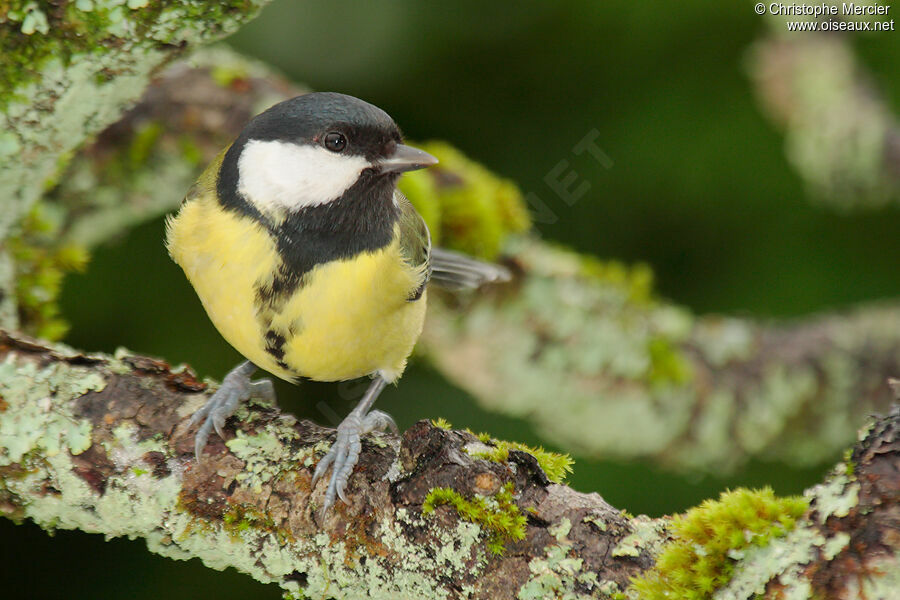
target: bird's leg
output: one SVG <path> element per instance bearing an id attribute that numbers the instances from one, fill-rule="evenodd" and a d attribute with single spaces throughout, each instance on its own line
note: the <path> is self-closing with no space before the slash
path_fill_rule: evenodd
<path id="1" fill-rule="evenodd" d="M 275 403 L 275 394 L 272 382 L 267 379 L 251 381 L 250 377 L 258 368 L 251 361 L 245 361 L 230 371 L 225 377 L 219 388 L 200 410 L 194 413 L 191 418 L 191 424 L 203 423 L 195 435 L 195 457 L 199 460 L 213 427 L 220 437 L 224 438 L 222 427 L 226 419 L 233 414 L 240 402 L 256 397 Z"/>
<path id="2" fill-rule="evenodd" d="M 361 449 L 361 436 L 374 430 L 383 430 L 389 427 L 397 433 L 396 424 L 388 414 L 378 410 L 369 410 L 388 382 L 379 374 L 373 380 L 358 404 L 338 426 L 336 439 L 330 450 L 319 462 L 314 473 L 312 481 L 313 486 L 331 465 L 332 471 L 325 497 L 323 509 L 326 513 L 334 503 L 336 495 L 347 504 L 345 491 L 351 474 L 358 460 Z"/>

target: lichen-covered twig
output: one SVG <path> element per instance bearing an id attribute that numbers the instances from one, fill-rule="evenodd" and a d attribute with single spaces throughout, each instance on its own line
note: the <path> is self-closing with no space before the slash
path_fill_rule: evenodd
<path id="1" fill-rule="evenodd" d="M 267 0 L 234 0 L 212 3 L 173 0 L 130 2 L 91 0 L 45 3 L 16 0 L 0 4 L 0 132 L 0 243 L 62 174 L 76 149 L 117 119 L 141 96 L 151 76 L 161 65 L 184 53 L 185 49 L 222 38 L 253 17 Z M 0 327 L 18 327 L 14 266 L 6 249 L 0 257 Z M 61 321 L 46 327 L 63 330 Z"/>
<path id="2" fill-rule="evenodd" d="M 203 3 L 174 0 L 155 2 L 110 2 L 105 0 L 47 3 L 12 1 L 0 6 L 0 51 L 4 57 L 0 67 L 0 176 L 0 240 L 26 212 L 48 186 L 48 181 L 59 175 L 70 154 L 92 136 L 115 121 L 142 93 L 154 70 L 189 47 L 222 38 L 253 17 L 265 0 L 233 0 L 225 2 Z"/>
<path id="3" fill-rule="evenodd" d="M 484 406 L 530 419 L 544 437 L 579 454 L 628 457 L 651 457 L 670 466 L 725 470 L 754 456 L 806 465 L 826 461 L 851 440 L 860 417 L 887 408 L 892 398 L 884 380 L 900 370 L 900 306 L 874 306 L 779 326 L 714 316 L 700 317 L 651 297 L 641 272 L 613 268 L 531 239 L 510 248 L 522 276 L 513 286 L 471 300 L 463 310 L 453 310 L 447 303 L 431 302 L 428 324 L 420 345 L 445 375 L 475 396 Z"/>
<path id="4" fill-rule="evenodd" d="M 775 29 L 769 37 L 756 43 L 751 49 L 749 65 L 757 93 L 766 112 L 785 131 L 787 156 L 809 188 L 812 198 L 826 205 L 840 209 L 876 208 L 900 202 L 900 125 L 872 78 L 855 56 L 849 38 L 841 34 L 808 32 L 788 34 L 783 19 L 772 19 Z"/>
<path id="5" fill-rule="evenodd" d="M 251 117 L 279 101 L 304 92 L 303 88 L 289 82 L 269 69 L 222 46 L 215 46 L 201 50 L 161 71 L 146 90 L 139 102 L 120 119 L 100 133 L 84 150 L 73 156 L 61 181 L 45 195 L 44 202 L 59 208 L 65 215 L 60 237 L 66 242 L 90 248 L 120 235 L 131 227 L 158 217 L 176 208 L 199 173 L 223 148 L 230 144 Z"/>
<path id="6" fill-rule="evenodd" d="M 163 362 L 121 353 L 117 357 L 86 355 L 5 335 L 0 341 L 0 509 L 10 518 L 29 518 L 48 528 L 78 528 L 90 532 L 146 538 L 151 550 L 173 558 L 199 557 L 211 568 L 232 566 L 264 582 L 275 582 L 299 597 L 441 598 L 441 597 L 514 598 L 513 592 L 538 575 L 552 576 L 555 568 L 573 591 L 596 589 L 598 573 L 609 590 L 624 588 L 630 576 L 651 563 L 646 549 L 624 559 L 610 558 L 609 550 L 632 532 L 626 517 L 595 495 L 580 494 L 560 484 L 551 484 L 533 456 L 515 449 L 501 462 L 483 460 L 466 452 L 486 447 L 476 436 L 419 422 L 402 436 L 370 435 L 348 490 L 352 505 L 339 504 L 326 515 L 319 511 L 326 486 L 310 487 L 312 471 L 333 438 L 331 431 L 255 404 L 242 409 L 237 431 L 229 424 L 225 441 L 216 438 L 198 464 L 194 458 L 189 415 L 204 401 L 204 386 L 187 371 L 172 372 Z M 449 488 L 470 500 L 480 496 L 484 505 L 474 522 L 460 519 L 448 505 L 435 506 L 430 514 L 423 514 L 422 505 L 433 488 Z M 506 538 L 501 528 L 502 555 L 493 553 L 479 521 L 490 519 L 495 510 L 527 518 L 526 536 Z M 552 561 L 547 555 L 559 542 L 568 548 Z M 547 574 L 532 572 L 528 565 L 546 561 Z M 513 501 L 500 505 L 495 498 L 506 489 Z"/>
<path id="7" fill-rule="evenodd" d="M 522 227 L 510 186 L 449 153 L 442 170 L 429 170 L 401 185 L 446 244 L 475 251 L 479 240 L 491 251 L 506 235 L 505 251 L 518 275 L 515 283 L 469 297 L 430 296 L 430 314 L 418 351 L 488 408 L 527 418 L 552 442 L 585 455 L 653 458 L 674 467 L 727 470 L 754 456 L 806 465 L 828 460 L 851 441 L 860 416 L 885 408 L 891 400 L 883 380 L 900 371 L 900 309 L 894 305 L 863 307 L 843 314 L 825 315 L 792 324 L 764 324 L 745 319 L 693 315 L 654 296 L 651 271 L 578 255 L 530 238 L 510 238 L 508 231 Z M 139 222 L 176 207 L 200 168 L 234 137 L 252 113 L 300 91 L 281 78 L 225 49 L 202 50 L 191 62 L 175 64 L 159 76 L 139 104 L 73 160 L 66 177 L 45 200 L 65 213 L 63 240 L 91 246 Z M 644 424 L 640 433 L 629 426 L 634 420 Z"/>
<path id="8" fill-rule="evenodd" d="M 897 584 L 900 516 L 900 410 L 874 424 L 835 473 L 800 500 L 776 500 L 769 491 L 735 493 L 695 510 L 673 526 L 669 518 L 632 517 L 606 504 L 598 494 L 582 494 L 548 480 L 534 455 L 514 448 L 501 460 L 482 458 L 491 441 L 421 421 L 401 436 L 370 435 L 350 485 L 351 505 L 340 504 L 329 514 L 319 512 L 325 485 L 310 486 L 312 470 L 334 436 L 331 431 L 253 403 L 227 424 L 225 439 L 210 443 L 201 463 L 194 459 L 189 415 L 204 401 L 204 386 L 186 368 L 174 371 L 160 361 L 121 352 L 116 356 L 91 355 L 2 333 L 0 345 L 0 513 L 12 519 L 30 518 L 45 528 L 75 528 L 106 535 L 144 538 L 150 550 L 175 559 L 200 558 L 211 568 L 234 567 L 261 581 L 277 583 L 292 597 L 534 599 L 551 598 L 638 598 L 640 590 L 698 589 L 698 598 L 806 597 L 825 592 L 837 599 L 859 592 L 869 600 L 887 600 Z"/>

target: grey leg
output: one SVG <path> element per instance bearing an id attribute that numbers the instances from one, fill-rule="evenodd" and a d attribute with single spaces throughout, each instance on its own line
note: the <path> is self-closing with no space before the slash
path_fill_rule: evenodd
<path id="1" fill-rule="evenodd" d="M 361 436 L 374 430 L 383 430 L 389 427 L 396 433 L 398 429 L 392 418 L 384 412 L 370 409 L 387 382 L 379 375 L 374 378 L 363 397 L 357 405 L 340 424 L 337 429 L 337 437 L 329 452 L 319 461 L 312 479 L 312 485 L 332 467 L 332 473 L 326 492 L 323 509 L 326 513 L 334 503 L 336 495 L 347 504 L 345 492 L 350 476 L 358 460 L 361 449 Z"/>
<path id="2" fill-rule="evenodd" d="M 196 424 L 202 421 L 202 425 L 195 435 L 195 456 L 199 461 L 213 427 L 219 436 L 224 438 L 222 428 L 226 419 L 236 410 L 240 402 L 245 401 L 252 397 L 260 398 L 275 403 L 275 394 L 272 382 L 268 378 L 250 382 L 250 377 L 258 368 L 249 361 L 245 361 L 230 371 L 225 377 L 220 387 L 200 410 L 194 413 L 191 418 L 191 424 Z"/>

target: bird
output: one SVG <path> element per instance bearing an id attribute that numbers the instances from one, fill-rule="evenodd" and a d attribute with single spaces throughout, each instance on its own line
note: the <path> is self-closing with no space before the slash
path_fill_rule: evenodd
<path id="1" fill-rule="evenodd" d="M 225 340 L 247 359 L 232 369 L 209 400 L 193 415 L 195 456 L 199 461 L 212 430 L 224 439 L 223 425 L 241 403 L 253 398 L 276 401 L 271 379 L 250 380 L 259 368 L 295 384 L 306 380 L 333 382 L 368 377 L 372 378 L 361 400 L 338 426 L 334 443 L 317 464 L 312 480 L 313 487 L 331 469 L 322 507 L 327 512 L 338 498 L 348 503 L 347 486 L 362 449 L 361 437 L 373 431 L 398 430 L 391 416 L 371 407 L 385 387 L 399 379 L 423 327 L 429 282 L 453 289 L 470 288 L 511 278 L 507 268 L 474 259 L 454 251 L 433 247 L 426 223 L 396 186 L 402 173 L 437 164 L 436 157 L 406 144 L 395 121 L 382 109 L 350 95 L 317 91 L 280 102 L 251 119 L 233 142 L 218 154 L 188 191 L 177 213 L 166 219 L 166 248 L 195 290 L 210 320 Z"/>

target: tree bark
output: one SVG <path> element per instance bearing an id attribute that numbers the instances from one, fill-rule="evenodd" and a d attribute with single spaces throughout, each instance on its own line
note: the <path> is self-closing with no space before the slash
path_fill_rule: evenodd
<path id="1" fill-rule="evenodd" d="M 450 431 L 422 421 L 399 437 L 385 434 L 368 436 L 349 488 L 350 501 L 325 514 L 319 511 L 326 484 L 311 485 L 312 471 L 333 438 L 333 431 L 283 414 L 273 407 L 250 403 L 227 422 L 225 440 L 213 436 L 200 462 L 195 460 L 189 415 L 203 403 L 208 393 L 186 367 L 174 372 L 162 361 L 120 352 L 116 357 L 87 354 L 4 333 L 0 342 L 0 510 L 11 519 L 29 518 L 46 528 L 75 528 L 107 536 L 143 537 L 151 551 L 179 560 L 197 556 L 213 569 L 232 566 L 262 582 L 276 583 L 294 597 L 375 598 L 637 598 L 628 581 L 650 568 L 671 537 L 668 518 L 633 517 L 605 503 L 600 495 L 579 493 L 563 485 L 551 483 L 532 454 L 512 449 L 502 461 L 477 457 L 492 444 L 463 431 Z M 848 462 L 840 465 L 824 483 L 809 490 L 810 509 L 788 535 L 734 557 L 734 577 L 716 593 L 718 598 L 789 597 L 801 591 L 827 593 L 827 598 L 891 598 L 900 568 L 900 410 L 870 426 Z M 526 516 L 522 539 L 498 537 L 503 549 L 498 555 L 488 549 L 492 534 L 486 519 L 468 518 L 449 504 L 422 508 L 435 488 L 453 489 L 462 499 L 482 498 L 490 513 Z M 512 495 L 508 507 L 497 499 L 504 490 Z"/>
<path id="2" fill-rule="evenodd" d="M 25 214 L 47 186 L 48 180 L 59 175 L 68 155 L 91 137 L 112 123 L 141 96 L 150 77 L 159 66 L 184 53 L 186 48 L 220 39 L 254 17 L 266 0 L 238 0 L 208 4 L 179 1 L 106 6 L 99 3 L 65 2 L 52 5 L 18 2 L 4 8 L 0 21 L 0 40 L 6 65 L 0 74 L 0 113 L 4 126 L 0 138 L 0 193 L 5 209 L 0 216 L 0 238 Z"/>
<path id="3" fill-rule="evenodd" d="M 72 154 L 92 137 L 114 122 L 140 98 L 149 80 L 159 67 L 184 53 L 186 49 L 220 39 L 254 17 L 266 0 L 230 0 L 211 4 L 174 0 L 163 2 L 100 3 L 68 1 L 49 3 L 15 1 L 0 7 L 0 51 L 3 57 L 0 73 L 0 165 L 0 240 L 4 240 L 44 193 L 61 177 Z M 0 327 L 18 327 L 15 301 L 15 279 L 6 247 L 0 250 Z"/>

